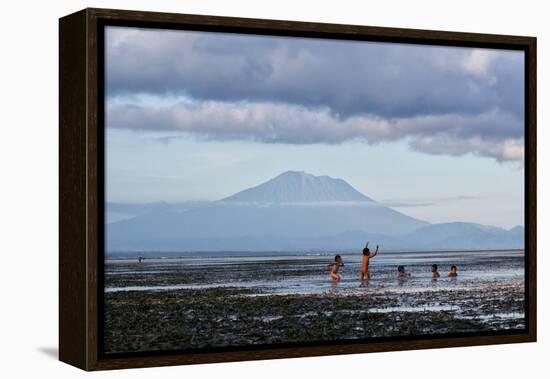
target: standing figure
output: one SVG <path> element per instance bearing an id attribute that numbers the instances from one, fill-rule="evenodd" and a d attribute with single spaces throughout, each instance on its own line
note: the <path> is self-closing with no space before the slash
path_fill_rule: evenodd
<path id="1" fill-rule="evenodd" d="M 369 248 L 368 247 L 369 242 L 367 240 L 367 242 L 363 251 L 362 264 L 361 268 L 360 277 L 361 285 L 363 285 L 363 282 L 366 278 L 367 282 L 370 278 L 369 267 L 370 259 L 375 257 L 376 256 L 378 252 L 379 246 L 377 245 L 374 253 L 371 253 Z"/>

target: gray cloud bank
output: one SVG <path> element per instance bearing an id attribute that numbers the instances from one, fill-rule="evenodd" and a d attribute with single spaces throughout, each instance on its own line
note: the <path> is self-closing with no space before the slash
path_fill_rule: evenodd
<path id="1" fill-rule="evenodd" d="M 211 139 L 247 139 L 261 142 L 298 144 L 317 143 L 335 144 L 357 139 L 372 143 L 408 139 L 411 148 L 430 154 L 462 155 L 468 153 L 495 158 L 500 161 L 523 161 L 523 56 L 519 52 L 358 42 L 169 31 L 111 28 L 107 34 L 107 126 L 140 130 L 165 130 L 192 133 Z M 161 98 L 165 96 L 182 96 L 191 100 L 167 105 L 139 106 L 116 101 L 137 94 L 146 94 Z"/>
<path id="2" fill-rule="evenodd" d="M 392 141 L 408 138 L 410 146 L 416 150 L 432 154 L 462 155 L 468 153 L 495 158 L 500 161 L 514 160 L 520 162 L 523 158 L 523 147 L 522 138 L 514 127 L 516 121 L 512 115 L 493 110 L 477 115 L 464 115 L 456 114 L 420 116 L 387 120 L 382 118 L 368 115 L 358 115 L 343 119 L 336 117 L 326 108 L 312 109 L 294 105 L 266 103 L 236 103 L 206 101 L 198 103 L 180 103 L 173 105 L 157 107 L 143 107 L 132 105 L 112 105 L 107 116 L 107 123 L 113 127 L 137 130 L 174 131 L 196 133 L 207 139 L 240 140 L 250 140 L 267 143 L 309 144 L 316 143 L 336 144 L 352 140 L 363 140 L 370 144 Z"/>

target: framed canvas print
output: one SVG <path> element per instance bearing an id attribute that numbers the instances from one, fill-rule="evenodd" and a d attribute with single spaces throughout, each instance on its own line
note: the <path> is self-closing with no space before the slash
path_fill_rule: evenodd
<path id="1" fill-rule="evenodd" d="M 60 360 L 84 369 L 93 370 L 523 342 L 536 341 L 536 38 L 527 37 L 98 9 L 88 9 L 60 18 Z"/>

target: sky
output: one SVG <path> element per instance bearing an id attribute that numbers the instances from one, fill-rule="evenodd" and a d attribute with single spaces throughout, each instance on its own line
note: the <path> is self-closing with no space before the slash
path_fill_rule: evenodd
<path id="1" fill-rule="evenodd" d="M 289 169 L 344 179 L 362 193 L 403 213 L 431 222 L 467 221 L 510 228 L 524 223 L 524 145 L 523 52 L 514 51 L 399 44 L 114 27 L 106 29 L 106 197 L 108 202 L 142 203 L 159 201 L 174 202 L 221 199 L 246 188 L 260 184 Z"/>

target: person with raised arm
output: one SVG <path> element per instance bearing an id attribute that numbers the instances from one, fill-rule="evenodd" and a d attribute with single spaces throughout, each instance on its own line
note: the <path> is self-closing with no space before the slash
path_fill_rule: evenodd
<path id="1" fill-rule="evenodd" d="M 368 281 L 370 277 L 369 269 L 370 259 L 374 258 L 378 253 L 379 248 L 378 244 L 374 253 L 371 253 L 369 248 L 368 247 L 369 242 L 367 240 L 367 242 L 363 250 L 362 265 L 361 264 L 360 280 L 362 285 L 365 279 Z"/>

